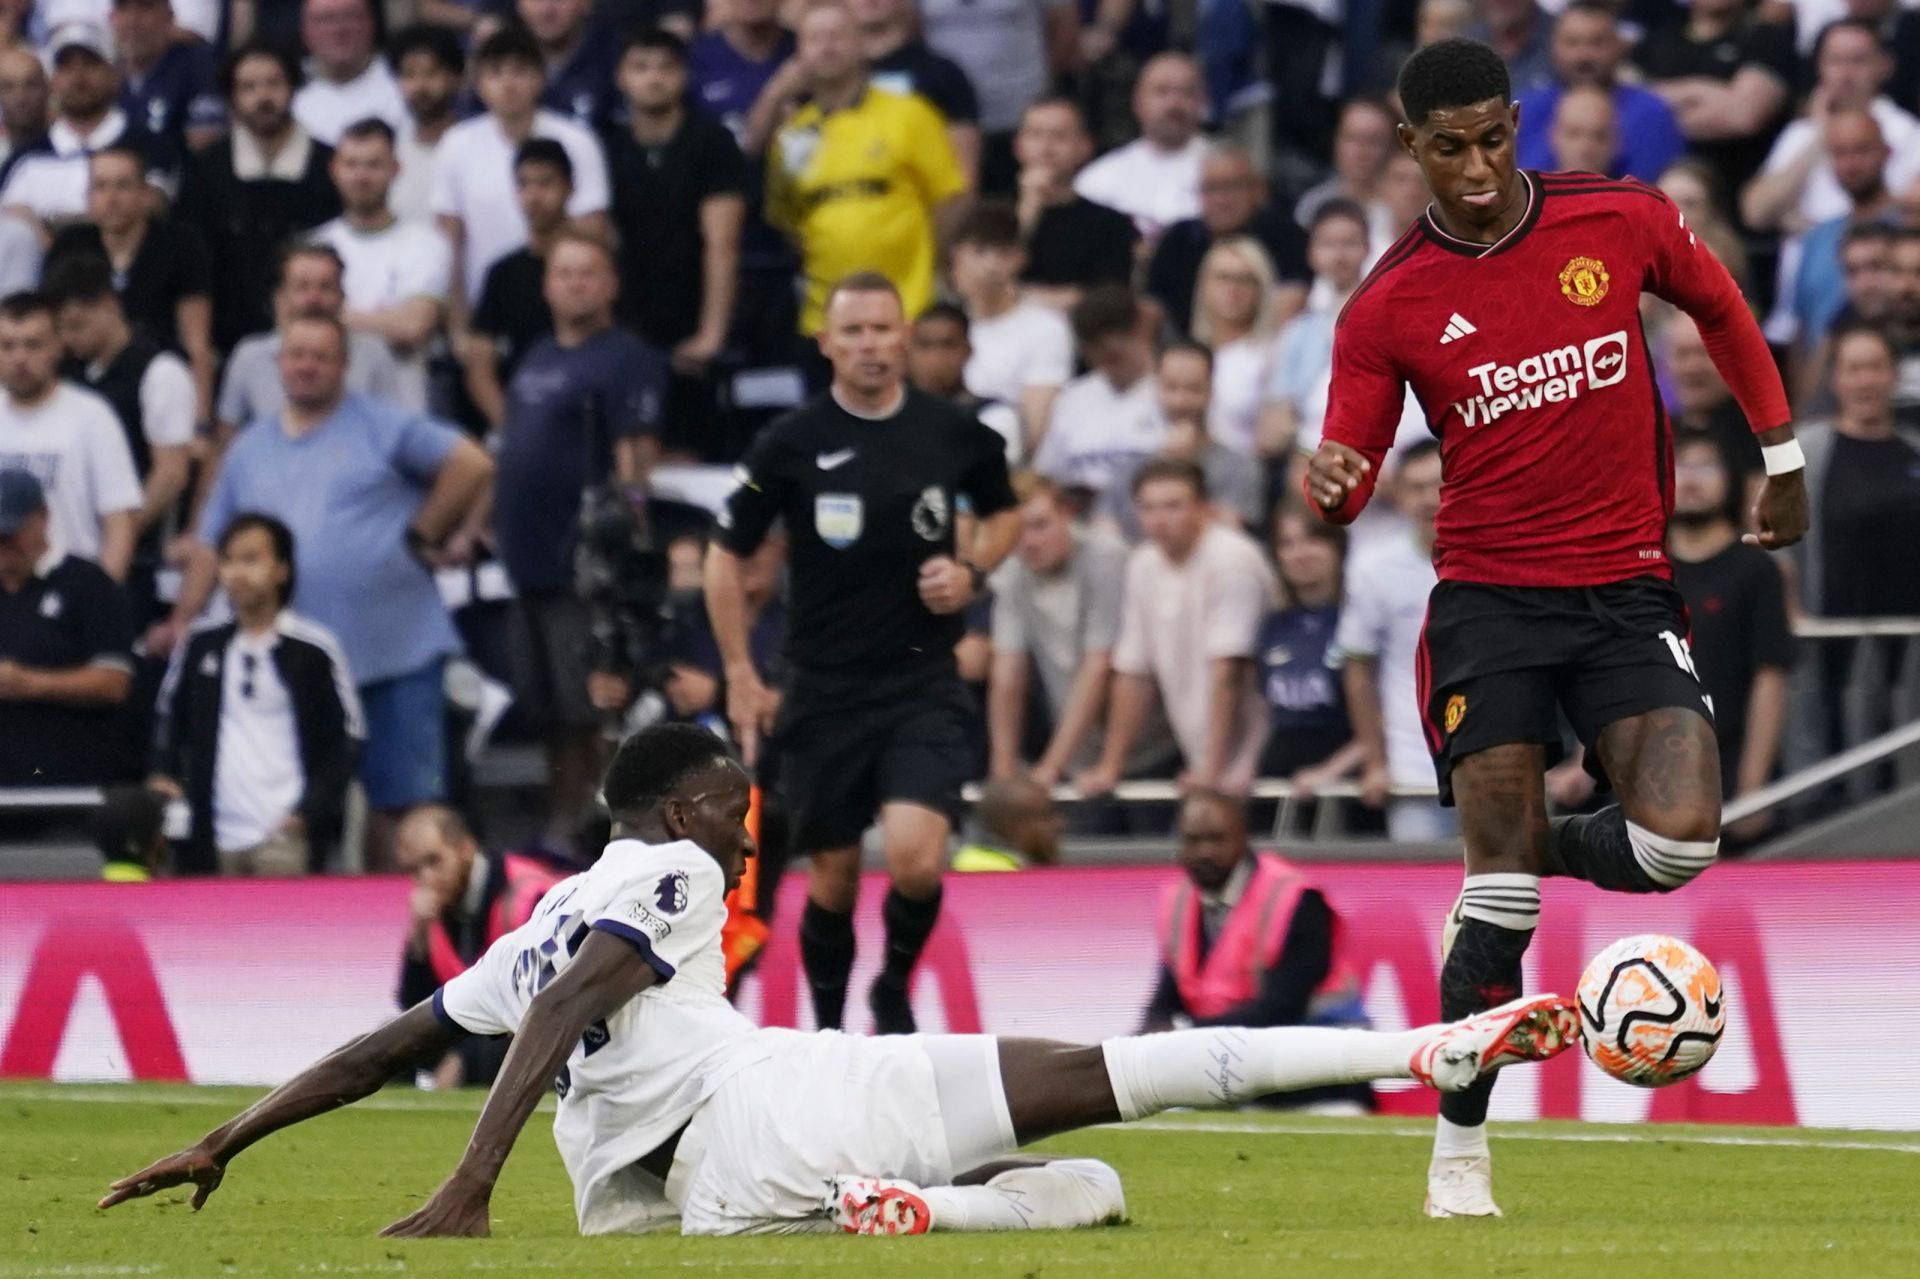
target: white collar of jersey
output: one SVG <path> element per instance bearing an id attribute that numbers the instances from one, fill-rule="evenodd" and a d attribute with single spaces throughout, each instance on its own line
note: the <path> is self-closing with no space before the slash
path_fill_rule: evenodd
<path id="1" fill-rule="evenodd" d="M 905 405 L 907 394 L 906 388 L 902 384 L 897 398 L 890 407 L 876 413 L 863 412 L 849 405 L 839 394 L 837 388 L 830 388 L 830 392 L 837 405 L 850 415 L 869 421 L 884 421 L 897 415 Z"/>
<path id="2" fill-rule="evenodd" d="M 1529 173 L 1523 169 L 1520 173 L 1528 189 L 1528 202 L 1522 216 L 1508 232 L 1497 241 L 1484 245 L 1453 236 L 1445 231 L 1434 216 L 1434 206 L 1430 203 L 1424 215 L 1428 227 L 1437 235 L 1454 244 L 1476 251 L 1475 256 L 1484 258 L 1492 254 L 1524 231 L 1530 225 L 1530 215 L 1535 202 L 1538 198 L 1538 191 Z"/>
<path id="3" fill-rule="evenodd" d="M 280 149 L 269 161 L 258 139 L 242 127 L 232 130 L 232 158 L 234 177 L 243 181 L 274 179 L 291 182 L 299 180 L 305 173 L 311 148 L 311 138 L 297 122 Z"/>
<path id="4" fill-rule="evenodd" d="M 56 120 L 48 131 L 49 142 L 56 154 L 63 157 L 80 156 L 118 141 L 127 130 L 127 117 L 118 106 L 110 109 L 91 133 L 83 136 L 65 120 Z"/>

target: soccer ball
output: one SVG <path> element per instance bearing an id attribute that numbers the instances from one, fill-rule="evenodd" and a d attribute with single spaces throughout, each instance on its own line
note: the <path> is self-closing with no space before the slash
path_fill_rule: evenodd
<path id="1" fill-rule="evenodd" d="M 1713 1056 L 1725 1029 L 1725 1007 L 1720 977 L 1711 962 L 1690 944 L 1670 936 L 1649 934 L 1625 938 L 1610 945 L 1592 960 L 1579 981 L 1577 996 L 1584 1049 L 1591 1060 L 1612 1077 L 1640 1087 L 1661 1087 L 1683 1080 L 1700 1070 Z"/>

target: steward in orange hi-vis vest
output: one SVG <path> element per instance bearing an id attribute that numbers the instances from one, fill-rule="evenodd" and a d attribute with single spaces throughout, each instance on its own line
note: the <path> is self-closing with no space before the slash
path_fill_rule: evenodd
<path id="1" fill-rule="evenodd" d="M 480 953 L 501 937 L 526 922 L 548 889 L 566 876 L 544 861 L 510 852 L 504 855 L 501 887 L 486 910 Z M 436 978 L 443 984 L 466 970 L 472 961 L 462 957 L 445 925 L 444 916 L 433 920 L 428 929 L 428 957 Z"/>

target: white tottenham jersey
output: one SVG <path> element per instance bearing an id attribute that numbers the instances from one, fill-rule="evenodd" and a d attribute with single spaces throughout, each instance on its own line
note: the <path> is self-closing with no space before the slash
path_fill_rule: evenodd
<path id="1" fill-rule="evenodd" d="M 434 1011 L 457 1029 L 484 1035 L 512 1034 L 521 1028 L 535 995 L 568 966 L 590 930 L 603 930 L 632 944 L 661 980 L 588 1030 L 570 1055 L 556 1086 L 561 1098 L 553 1132 L 573 1184 L 579 1225 L 585 1235 L 667 1226 L 676 1214 L 665 1199 L 663 1182 L 633 1165 L 675 1133 L 726 1078 L 767 1055 L 750 1022 L 726 1001 L 721 929 L 726 915 L 724 874 L 712 857 L 690 841 L 655 846 L 631 839 L 612 842 L 592 869 L 554 885 L 526 924 L 497 940 L 471 969 L 448 982 L 433 996 Z"/>

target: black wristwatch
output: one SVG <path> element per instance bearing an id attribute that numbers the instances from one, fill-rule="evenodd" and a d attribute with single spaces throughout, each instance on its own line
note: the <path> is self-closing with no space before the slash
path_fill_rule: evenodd
<path id="1" fill-rule="evenodd" d="M 968 570 L 971 581 L 973 594 L 977 597 L 985 594 L 988 578 L 988 573 L 978 565 L 968 561 L 962 560 L 960 564 Z"/>

